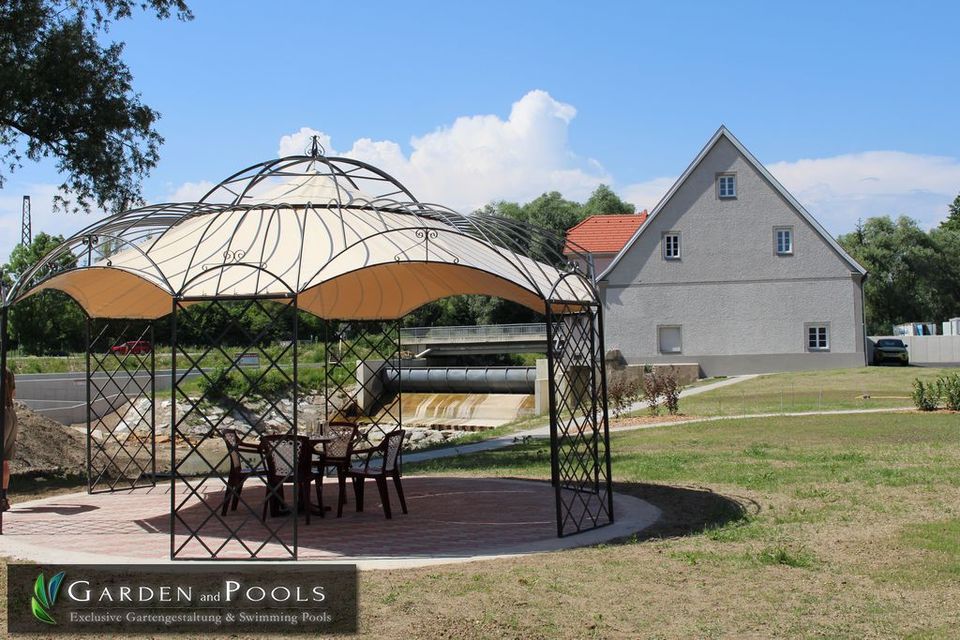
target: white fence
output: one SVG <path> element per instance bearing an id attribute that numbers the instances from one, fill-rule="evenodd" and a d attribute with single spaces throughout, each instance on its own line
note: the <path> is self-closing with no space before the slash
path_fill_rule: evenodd
<path id="1" fill-rule="evenodd" d="M 907 345 L 910 363 L 937 364 L 960 364 L 960 336 L 941 336 L 869 336 L 869 348 L 868 357 L 871 364 L 873 360 L 873 346 L 876 341 L 885 338 L 901 339 Z"/>

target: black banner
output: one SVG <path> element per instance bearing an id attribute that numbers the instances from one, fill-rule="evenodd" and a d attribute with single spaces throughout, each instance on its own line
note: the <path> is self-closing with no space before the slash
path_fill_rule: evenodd
<path id="1" fill-rule="evenodd" d="M 10 564 L 7 573 L 8 633 L 37 633 L 73 636 L 86 633 L 158 633 L 181 634 L 185 632 L 216 633 L 318 634 L 354 633 L 357 629 L 357 574 L 355 565 L 315 565 L 309 566 L 271 565 L 32 565 Z"/>

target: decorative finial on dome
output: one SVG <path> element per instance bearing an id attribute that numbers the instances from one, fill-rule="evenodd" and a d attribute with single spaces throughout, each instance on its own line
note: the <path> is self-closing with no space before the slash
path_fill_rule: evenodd
<path id="1" fill-rule="evenodd" d="M 325 150 L 321 143 L 320 144 L 319 138 L 316 134 L 311 137 L 311 145 L 308 153 L 311 157 L 316 158 L 320 157 L 325 155 Z"/>

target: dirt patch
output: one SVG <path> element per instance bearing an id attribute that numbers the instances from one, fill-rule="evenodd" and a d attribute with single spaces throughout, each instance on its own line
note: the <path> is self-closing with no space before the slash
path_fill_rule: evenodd
<path id="1" fill-rule="evenodd" d="M 11 470 L 13 474 L 61 473 L 66 474 L 85 473 L 86 461 L 86 444 L 84 436 L 75 430 L 34 412 L 18 401 L 16 409 L 19 426 L 16 455 L 12 461 Z"/>

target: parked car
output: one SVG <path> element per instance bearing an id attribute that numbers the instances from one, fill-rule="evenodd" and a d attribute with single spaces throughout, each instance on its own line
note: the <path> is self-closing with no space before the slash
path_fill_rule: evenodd
<path id="1" fill-rule="evenodd" d="M 909 359 L 907 347 L 901 339 L 880 339 L 875 343 L 873 360 L 874 364 L 882 364 L 885 362 L 892 362 L 897 363 L 903 366 L 909 364 Z"/>
<path id="2" fill-rule="evenodd" d="M 116 355 L 125 355 L 129 354 L 136 355 L 143 355 L 151 352 L 152 346 L 150 342 L 145 340 L 136 340 L 134 341 L 128 341 L 111 347 L 110 352 Z"/>

